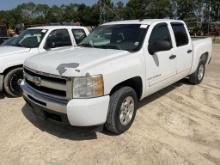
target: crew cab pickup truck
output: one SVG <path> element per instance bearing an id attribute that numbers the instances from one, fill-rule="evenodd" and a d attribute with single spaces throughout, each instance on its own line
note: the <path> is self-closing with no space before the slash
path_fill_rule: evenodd
<path id="1" fill-rule="evenodd" d="M 22 66 L 24 61 L 27 57 L 41 53 L 53 49 L 60 47 L 69 46 L 75 46 L 85 38 L 89 33 L 88 28 L 77 26 L 45 26 L 43 27 L 38 27 L 30 28 L 26 30 L 18 36 L 12 38 L 4 43 L 3 46 L 0 46 L 0 92 L 5 91 L 9 95 L 14 97 L 22 94 L 22 91 L 20 87 L 20 83 L 23 78 L 23 71 Z"/>
<path id="2" fill-rule="evenodd" d="M 75 48 L 63 49 L 48 52 L 28 58 L 24 64 L 24 79 L 21 84 L 23 91 L 23 96 L 26 101 L 38 115 L 46 118 L 50 118 L 62 122 L 67 122 L 73 126 L 89 126 L 104 125 L 106 129 L 116 134 L 122 133 L 129 129 L 135 118 L 138 101 L 184 78 L 188 78 L 192 84 L 199 84 L 203 79 L 205 73 L 205 69 L 211 58 L 212 50 L 212 40 L 209 38 L 200 38 L 191 39 L 184 21 L 161 19 L 163 20 L 143 20 L 123 21 L 107 23 L 98 27 Z"/>

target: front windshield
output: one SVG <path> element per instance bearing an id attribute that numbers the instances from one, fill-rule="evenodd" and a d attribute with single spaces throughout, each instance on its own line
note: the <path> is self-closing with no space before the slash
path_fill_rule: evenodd
<path id="1" fill-rule="evenodd" d="M 8 39 L 1 44 L 1 46 L 5 46 L 13 44 L 12 43 L 16 38 L 17 37 L 13 37 L 9 39 Z"/>
<path id="2" fill-rule="evenodd" d="M 18 37 L 15 38 L 10 42 L 5 45 L 14 46 L 30 48 L 35 48 L 39 47 L 39 46 L 45 35 L 47 31 L 48 30 L 42 29 L 28 29 L 21 33 Z"/>
<path id="3" fill-rule="evenodd" d="M 87 47 L 91 47 L 105 49 L 115 49 L 119 50 L 136 51 L 140 49 L 141 47 L 147 31 L 147 26 L 143 26 L 140 24 L 116 24 L 112 25 L 104 25 L 97 28 L 87 37 L 78 45 L 80 46 Z"/>

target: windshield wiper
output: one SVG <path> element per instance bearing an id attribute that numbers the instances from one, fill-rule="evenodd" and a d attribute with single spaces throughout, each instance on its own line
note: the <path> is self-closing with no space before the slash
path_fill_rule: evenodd
<path id="1" fill-rule="evenodd" d="M 97 48 L 106 49 L 112 49 L 117 50 L 121 50 L 119 46 L 115 45 L 104 45 L 102 46 L 97 46 Z"/>
<path id="2" fill-rule="evenodd" d="M 17 43 L 16 46 L 25 48 L 29 48 L 25 46 L 20 43 Z"/>
<path id="3" fill-rule="evenodd" d="M 86 43 L 81 43 L 83 44 L 79 44 L 78 46 L 87 47 L 89 47 L 101 49 L 110 49 L 119 50 L 123 50 L 117 45 L 109 45 L 95 46 L 90 45 L 92 44 Z"/>
<path id="4" fill-rule="evenodd" d="M 78 46 L 87 47 L 93 47 L 88 43 L 81 43 L 83 44 L 79 44 Z"/>

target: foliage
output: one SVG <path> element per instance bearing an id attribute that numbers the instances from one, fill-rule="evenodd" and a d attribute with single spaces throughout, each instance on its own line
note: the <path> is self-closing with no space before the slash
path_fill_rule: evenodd
<path id="1" fill-rule="evenodd" d="M 58 6 L 49 6 L 44 4 L 26 3 L 19 5 L 14 9 L 7 11 L 0 11 L 0 23 L 2 22 L 7 24 L 12 27 L 16 27 L 14 25 L 23 23 L 26 25 L 32 25 L 53 23 L 70 22 L 79 22 L 83 25 L 93 25 L 95 26 L 106 21 L 129 19 L 159 18 L 172 17 L 185 20 L 194 26 L 198 26 L 199 27 L 198 23 L 199 21 L 201 26 L 211 20 L 216 21 L 220 19 L 220 0 L 130 0 L 125 4 L 121 1 L 114 3 L 110 0 L 98 0 L 97 3 L 91 6 L 88 6 L 84 4 L 73 4 Z M 189 22 L 193 20 L 193 23 Z"/>

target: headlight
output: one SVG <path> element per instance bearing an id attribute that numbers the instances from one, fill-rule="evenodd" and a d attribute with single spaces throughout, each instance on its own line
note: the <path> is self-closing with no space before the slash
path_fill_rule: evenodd
<path id="1" fill-rule="evenodd" d="M 73 98 L 91 98 L 96 97 L 103 96 L 104 92 L 103 77 L 102 75 L 96 75 L 98 76 L 93 76 L 79 77 L 75 77 L 73 83 Z"/>

